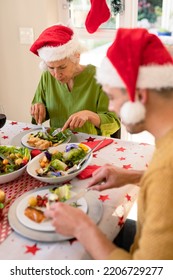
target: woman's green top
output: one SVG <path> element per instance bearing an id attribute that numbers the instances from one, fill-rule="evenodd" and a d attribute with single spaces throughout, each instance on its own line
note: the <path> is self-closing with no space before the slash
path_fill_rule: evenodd
<path id="1" fill-rule="evenodd" d="M 88 121 L 80 128 L 75 129 L 75 131 L 98 135 L 110 136 L 120 128 L 120 121 L 118 117 L 112 112 L 108 112 L 108 98 L 101 88 L 101 85 L 98 84 L 95 78 L 95 74 L 96 68 L 92 65 L 87 65 L 83 72 L 74 78 L 74 85 L 72 91 L 69 90 L 66 84 L 63 84 L 58 81 L 47 71 L 42 74 L 41 79 L 39 83 L 34 97 L 32 103 L 33 104 L 40 102 L 44 104 L 47 111 L 46 120 L 50 120 L 50 126 L 56 128 L 61 128 L 72 114 L 79 111 L 85 110 L 89 110 L 98 114 L 100 118 L 101 122 L 100 129 L 96 128 L 93 124 Z M 32 119 L 32 123 L 36 123 L 34 119 Z"/>

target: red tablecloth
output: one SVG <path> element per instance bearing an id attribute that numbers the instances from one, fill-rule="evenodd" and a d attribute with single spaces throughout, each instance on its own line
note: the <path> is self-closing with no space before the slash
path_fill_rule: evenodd
<path id="1" fill-rule="evenodd" d="M 8 211 L 10 207 L 15 200 L 17 198 L 23 194 L 24 193 L 32 189 L 38 188 L 42 186 L 47 185 L 47 183 L 43 183 L 38 181 L 33 178 L 32 178 L 25 172 L 20 178 L 8 183 L 0 185 L 0 188 L 5 191 L 6 197 L 6 201 L 10 200 L 9 201 L 9 202 L 3 211 L 3 217 L 0 223 L 0 243 L 4 241 L 6 237 L 10 234 L 12 230 L 9 224 L 8 219 Z"/>

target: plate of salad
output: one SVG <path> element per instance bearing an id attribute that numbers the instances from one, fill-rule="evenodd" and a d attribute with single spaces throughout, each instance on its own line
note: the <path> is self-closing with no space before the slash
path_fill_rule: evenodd
<path id="1" fill-rule="evenodd" d="M 69 174 L 69 171 L 73 169 L 87 154 L 91 150 L 88 146 L 81 143 L 70 143 L 66 144 L 62 144 L 56 147 L 49 148 L 48 150 L 43 152 L 35 157 L 31 160 L 27 167 L 27 171 L 29 175 L 40 181 L 45 182 L 51 184 L 56 184 L 70 181 L 89 165 L 92 159 L 92 154 L 88 156 L 82 165 L 80 169 L 73 173 Z"/>
<path id="2" fill-rule="evenodd" d="M 51 147 L 57 146 L 63 143 L 67 143 L 71 140 L 71 136 L 72 134 L 71 130 L 67 129 L 65 131 L 61 132 L 61 131 L 57 134 L 54 136 L 52 136 L 52 134 L 55 129 L 56 128 L 48 128 L 47 131 L 47 133 L 43 132 L 42 129 L 38 129 L 28 133 L 23 136 L 21 140 L 22 145 L 30 149 L 34 149 L 45 150 Z"/>
<path id="3" fill-rule="evenodd" d="M 30 153 L 29 149 L 25 147 L 7 146 L 0 146 L 0 184 L 6 183 L 11 181 L 19 177 L 25 170 L 28 163 L 30 159 Z"/>
<path id="4" fill-rule="evenodd" d="M 44 214 L 44 212 L 46 209 L 48 201 L 49 199 L 49 204 L 57 202 L 57 201 L 64 202 L 73 197 L 76 193 L 71 190 L 72 189 L 72 185 L 68 184 L 64 184 L 64 185 L 58 187 L 43 188 L 36 190 L 32 194 L 25 195 L 23 199 L 19 202 L 17 207 L 16 210 L 16 214 L 19 221 L 21 223 L 25 226 L 29 228 L 34 230 L 45 231 L 49 232 L 50 231 L 55 231 L 55 229 L 52 225 L 51 223 L 51 219 L 46 218 Z M 82 197 L 72 204 L 71 206 L 79 208 L 86 213 L 88 208 L 87 203 L 84 197 Z"/>

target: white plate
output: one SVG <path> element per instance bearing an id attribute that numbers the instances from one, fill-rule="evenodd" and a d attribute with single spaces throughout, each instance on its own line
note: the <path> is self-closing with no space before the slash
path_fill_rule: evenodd
<path id="1" fill-rule="evenodd" d="M 27 142 L 30 135 L 31 134 L 35 135 L 36 134 L 41 131 L 43 130 L 39 129 L 36 129 L 38 130 L 31 131 L 23 136 L 21 139 L 21 141 L 22 145 L 30 149 L 38 149 L 42 150 L 40 148 L 31 146 L 27 143 L 29 142 Z M 61 143 L 66 143 L 70 142 L 71 138 L 71 136 L 68 136 L 64 141 L 57 145 L 63 144 Z"/>
<path id="2" fill-rule="evenodd" d="M 55 228 L 52 226 L 51 221 L 52 220 L 46 220 L 40 223 L 37 223 L 33 221 L 26 216 L 25 216 L 24 212 L 28 205 L 28 201 L 31 196 L 31 194 L 22 199 L 18 205 L 16 210 L 16 214 L 19 221 L 25 226 L 34 230 L 45 231 L 55 231 Z M 79 208 L 86 213 L 88 208 L 86 200 L 82 197 L 76 202 L 81 206 L 77 207 Z M 38 190 L 33 193 L 32 196 L 36 196 L 39 195 L 43 196 L 47 194 L 50 194 L 50 188 L 46 188 L 48 189 L 39 190 L 38 192 Z M 72 198 L 76 193 L 72 191 L 70 192 Z"/>
<path id="3" fill-rule="evenodd" d="M 65 236 L 60 234 L 53 231 L 48 232 L 42 231 L 33 230 L 25 226 L 21 223 L 19 221 L 16 214 L 16 210 L 18 205 L 23 198 L 29 194 L 32 195 L 35 191 L 36 190 L 32 190 L 30 191 L 25 193 L 21 196 L 15 200 L 15 201 L 11 206 L 8 213 L 8 219 L 11 227 L 19 234 L 25 237 L 35 241 L 46 242 L 54 242 L 68 240 L 74 238 L 73 236 Z M 99 193 L 95 191 L 90 191 L 86 193 L 85 198 L 88 206 L 88 210 L 87 215 L 97 224 L 98 224 L 103 214 L 103 206 L 101 202 L 98 198 L 99 197 Z M 46 186 L 41 188 L 38 190 L 50 188 L 52 186 Z"/>
<path id="4" fill-rule="evenodd" d="M 22 137 L 27 134 L 28 134 L 28 131 L 23 131 L 19 133 L 12 138 L 10 142 L 10 145 L 16 146 L 23 147 L 22 143 L 21 142 Z M 72 134 L 71 136 L 71 140 L 68 142 L 78 142 L 78 139 L 76 134 Z M 35 129 L 30 129 L 29 132 L 31 133 L 39 128 L 33 128 Z"/>

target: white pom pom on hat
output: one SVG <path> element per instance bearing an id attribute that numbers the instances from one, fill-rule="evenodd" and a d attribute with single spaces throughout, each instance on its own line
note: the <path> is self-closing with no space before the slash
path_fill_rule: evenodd
<path id="1" fill-rule="evenodd" d="M 128 101 L 123 104 L 120 110 L 120 117 L 122 122 L 126 124 L 134 124 L 140 122 L 145 119 L 146 110 L 144 106 L 141 102 L 138 101 L 134 102 Z"/>
<path id="2" fill-rule="evenodd" d="M 173 87 L 173 59 L 168 51 L 159 38 L 155 35 L 149 33 L 145 28 L 119 28 L 116 34 L 116 37 L 112 45 L 108 48 L 106 56 L 103 60 L 100 67 L 97 68 L 96 74 L 96 78 L 99 83 L 103 85 L 108 85 L 111 87 L 126 88 L 128 92 L 130 101 L 124 108 L 121 108 L 121 117 L 123 121 L 129 124 L 132 123 L 137 123 L 141 121 L 145 118 L 145 107 L 140 102 L 135 100 L 135 96 L 136 88 L 151 89 L 158 89 L 170 87 Z"/>

